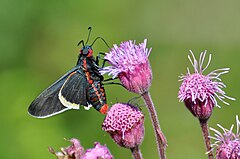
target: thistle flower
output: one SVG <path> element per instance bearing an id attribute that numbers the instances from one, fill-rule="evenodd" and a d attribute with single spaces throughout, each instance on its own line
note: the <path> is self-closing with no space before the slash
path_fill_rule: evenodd
<path id="1" fill-rule="evenodd" d="M 61 151 L 59 152 L 55 152 L 53 148 L 49 147 L 49 151 L 53 154 L 59 159 L 81 159 L 81 157 L 84 153 L 84 149 L 80 144 L 79 140 L 74 138 L 73 138 L 69 140 L 72 144 L 72 145 L 65 148 L 61 148 Z"/>
<path id="2" fill-rule="evenodd" d="M 200 53 L 199 63 L 196 59 L 192 51 L 190 50 L 192 57 L 192 59 L 189 55 L 188 57 L 194 69 L 194 73 L 190 74 L 189 68 L 187 68 L 187 72 L 188 71 L 186 75 L 181 75 L 180 77 L 180 81 L 183 81 L 180 87 L 180 89 L 178 95 L 179 101 L 184 102 L 186 106 L 194 116 L 195 116 L 201 120 L 208 120 L 212 113 L 214 106 L 216 106 L 220 108 L 220 105 L 218 105 L 217 98 L 225 104 L 230 105 L 223 99 L 227 98 L 231 100 L 235 100 L 234 98 L 228 97 L 222 89 L 226 87 L 219 77 L 223 74 L 224 74 L 228 73 L 230 69 L 228 68 L 223 68 L 215 70 L 206 75 L 203 75 L 203 72 L 206 70 L 210 63 L 211 59 L 211 54 L 209 55 L 209 59 L 207 64 L 204 68 L 203 65 L 206 54 L 206 51 Z"/>
<path id="3" fill-rule="evenodd" d="M 131 92 L 142 94 L 148 91 L 149 88 L 151 84 L 152 77 L 152 73 L 148 57 L 151 51 L 151 47 L 150 49 L 146 48 L 147 43 L 147 39 L 145 39 L 143 43 L 141 43 L 138 45 L 135 44 L 135 41 L 130 40 L 125 42 L 122 42 L 119 47 L 118 45 L 117 47 L 116 43 L 109 53 L 108 52 L 104 58 L 105 59 L 113 66 L 108 66 L 99 71 L 103 74 L 108 73 L 108 75 L 113 75 L 112 79 L 113 78 L 118 77 L 125 88 Z"/>
<path id="4" fill-rule="evenodd" d="M 233 129 L 234 125 L 233 124 L 229 130 L 228 130 L 224 128 L 219 124 L 217 126 L 223 130 L 223 134 L 219 132 L 219 131 L 213 128 L 209 128 L 216 133 L 215 134 L 215 135 L 209 137 L 211 138 L 215 140 L 216 140 L 214 144 L 211 145 L 215 148 L 216 148 L 216 159 L 240 159 L 240 122 L 238 118 L 238 116 L 236 116 L 236 124 L 237 130 L 236 134 L 233 133 Z"/>
<path id="5" fill-rule="evenodd" d="M 113 157 L 110 152 L 106 146 L 107 145 L 103 145 L 103 147 L 100 143 L 96 142 L 95 141 L 94 148 L 88 149 L 87 149 L 85 153 L 81 158 L 82 159 L 113 159 Z"/>
<path id="6" fill-rule="evenodd" d="M 133 148 L 141 144 L 143 140 L 144 136 L 144 124 L 143 126 L 144 120 L 144 116 L 140 110 L 136 107 L 129 104 L 117 103 L 112 106 L 108 112 L 106 116 L 102 125 L 102 129 L 110 134 L 113 140 L 119 145 L 126 148 Z"/>

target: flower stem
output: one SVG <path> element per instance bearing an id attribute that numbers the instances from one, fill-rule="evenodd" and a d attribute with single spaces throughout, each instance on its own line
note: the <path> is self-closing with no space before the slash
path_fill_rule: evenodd
<path id="1" fill-rule="evenodd" d="M 137 147 L 131 148 L 132 155 L 134 159 L 142 159 L 142 155 L 140 150 L 139 147 L 140 146 L 135 146 Z"/>
<path id="2" fill-rule="evenodd" d="M 199 122 L 200 120 L 201 130 L 202 128 L 202 133 L 204 138 L 206 149 L 207 149 L 208 159 L 213 159 L 213 154 L 211 146 L 211 142 L 209 137 L 209 133 L 207 120 L 201 120 L 200 118 Z"/>
<path id="3" fill-rule="evenodd" d="M 167 143 L 166 139 L 162 131 L 161 130 L 157 115 L 155 108 L 153 103 L 149 92 L 146 92 L 142 94 L 142 96 L 148 109 L 152 123 L 154 130 L 157 143 L 159 155 L 160 155 L 161 159 L 166 159 L 165 148 L 166 150 Z"/>

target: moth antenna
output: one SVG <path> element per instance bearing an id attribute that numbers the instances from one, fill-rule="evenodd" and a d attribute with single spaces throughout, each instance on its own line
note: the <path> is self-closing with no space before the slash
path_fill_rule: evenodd
<path id="1" fill-rule="evenodd" d="M 88 27 L 89 32 L 88 35 L 86 43 L 87 44 L 89 40 L 92 29 L 91 25 L 90 27 Z"/>
<path id="2" fill-rule="evenodd" d="M 99 39 L 101 39 L 106 45 L 109 49 L 110 49 L 110 48 L 106 41 L 104 41 L 106 40 L 101 37 L 98 37 L 96 38 L 95 39 L 91 45 L 89 46 L 91 46 Z"/>
<path id="3" fill-rule="evenodd" d="M 84 42 L 82 39 L 77 45 L 78 47 L 81 43 L 82 44 L 84 48 L 84 45 L 85 47 Z"/>

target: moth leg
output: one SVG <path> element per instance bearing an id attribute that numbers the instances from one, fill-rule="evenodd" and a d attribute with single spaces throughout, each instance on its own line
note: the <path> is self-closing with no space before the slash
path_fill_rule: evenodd
<path id="1" fill-rule="evenodd" d="M 118 77 L 114 77 L 116 78 L 109 78 L 103 81 L 104 82 L 110 81 L 118 79 Z"/>
<path id="2" fill-rule="evenodd" d="M 126 87 L 122 84 L 117 82 L 105 82 L 107 83 L 103 83 L 103 85 L 109 85 L 114 84 L 119 85 L 125 88 Z"/>
<path id="3" fill-rule="evenodd" d="M 103 62 L 101 68 L 103 68 L 105 64 L 106 60 L 100 57 L 102 56 L 99 55 L 106 55 L 106 53 L 100 52 L 99 52 L 96 58 L 96 64 L 99 65 L 99 60 L 102 59 L 103 59 Z"/>

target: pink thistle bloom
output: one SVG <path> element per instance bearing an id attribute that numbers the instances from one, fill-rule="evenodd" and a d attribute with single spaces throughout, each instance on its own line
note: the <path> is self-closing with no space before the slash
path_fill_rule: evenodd
<path id="1" fill-rule="evenodd" d="M 103 147 L 100 143 L 96 142 L 95 141 L 94 148 L 88 149 L 87 149 L 85 153 L 81 158 L 82 159 L 113 159 L 113 157 L 110 152 L 106 146 L 107 145 L 103 145 Z"/>
<path id="2" fill-rule="evenodd" d="M 224 128 L 219 124 L 217 126 L 223 130 L 223 134 L 217 130 L 213 128 L 211 128 L 209 129 L 215 132 L 214 138 L 213 136 L 208 136 L 211 138 L 215 140 L 216 140 L 214 144 L 212 144 L 212 147 L 216 148 L 216 159 L 240 159 L 240 122 L 238 118 L 238 116 L 236 116 L 236 123 L 237 130 L 236 134 L 233 133 L 233 129 L 234 125 L 233 124 L 229 130 L 228 130 Z"/>
<path id="3" fill-rule="evenodd" d="M 147 43 L 147 39 L 145 39 L 143 43 L 141 43 L 138 45 L 135 44 L 135 41 L 130 40 L 125 42 L 122 42 L 119 47 L 115 44 L 109 53 L 108 52 L 104 58 L 105 59 L 113 66 L 108 66 L 99 71 L 103 74 L 108 73 L 108 75 L 112 75 L 114 77 L 112 78 L 118 77 L 125 88 L 131 92 L 142 94 L 148 91 L 149 88 L 151 84 L 152 77 L 152 73 L 148 57 L 150 55 L 151 49 L 146 48 Z"/>
<path id="4" fill-rule="evenodd" d="M 180 87 L 180 89 L 178 95 L 179 101 L 184 102 L 186 106 L 190 111 L 193 115 L 200 119 L 206 120 L 211 116 L 214 106 L 220 107 L 218 104 L 217 99 L 228 105 L 230 104 L 223 100 L 227 98 L 231 100 L 235 100 L 234 98 L 228 97 L 222 89 L 226 87 L 219 77 L 223 74 L 228 73 L 230 69 L 228 68 L 223 68 L 215 70 L 206 75 L 203 75 L 203 72 L 206 70 L 210 63 L 211 59 L 211 54 L 209 55 L 209 59 L 207 64 L 204 68 L 203 65 L 206 54 L 206 51 L 202 52 L 201 52 L 200 56 L 199 61 L 197 61 L 192 51 L 190 49 L 190 52 L 192 56 L 192 59 L 189 54 L 188 57 L 194 69 L 194 73 L 191 74 L 189 68 L 187 68 L 187 72 L 188 71 L 186 75 L 181 75 L 180 77 L 180 81 L 183 81 Z"/>
<path id="5" fill-rule="evenodd" d="M 80 144 L 79 140 L 74 138 L 73 138 L 69 140 L 72 144 L 72 145 L 65 148 L 61 148 L 61 151 L 59 152 L 55 152 L 53 148 L 49 147 L 49 151 L 53 154 L 59 159 L 81 159 L 81 157 L 84 153 L 84 149 Z"/>
<path id="6" fill-rule="evenodd" d="M 114 141 L 119 145 L 126 148 L 133 148 L 140 145 L 142 143 L 144 136 L 144 124 L 143 126 L 144 120 L 144 116 L 141 111 L 137 107 L 127 104 L 118 103 L 113 105 L 107 113 L 107 114 L 102 125 L 103 130 L 109 133 Z"/>

